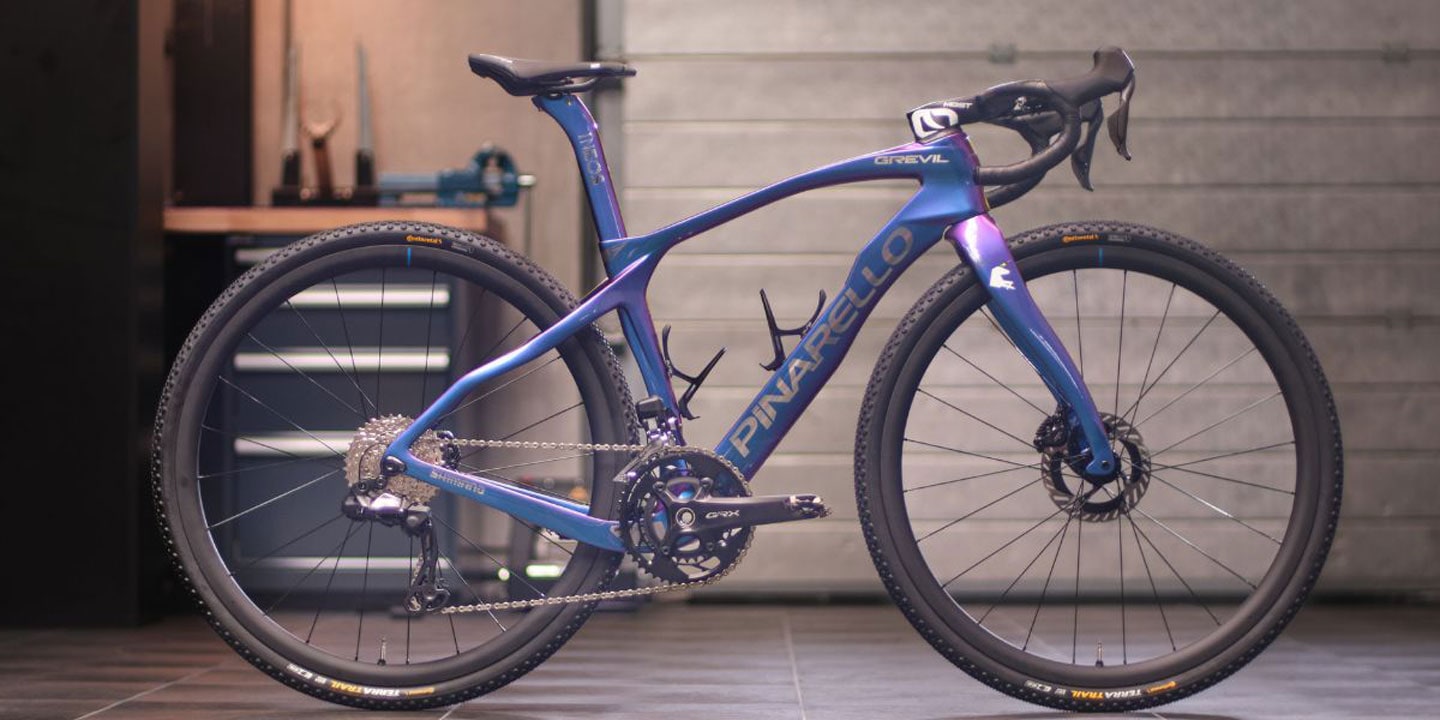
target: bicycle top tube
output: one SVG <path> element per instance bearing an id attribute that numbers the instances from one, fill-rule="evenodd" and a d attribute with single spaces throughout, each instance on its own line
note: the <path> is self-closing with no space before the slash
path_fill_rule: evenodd
<path id="1" fill-rule="evenodd" d="M 914 179 L 923 185 L 943 185 L 951 191 L 948 196 L 932 193 L 921 208 L 911 208 L 910 217 L 955 223 L 985 211 L 984 200 L 975 194 L 974 170 L 978 162 L 966 135 L 958 132 L 924 143 L 912 142 L 848 159 L 791 177 L 646 235 L 628 237 L 597 126 L 587 107 L 578 97 L 567 95 L 535 96 L 533 104 L 556 120 L 569 139 L 586 188 L 608 274 L 612 276 L 639 259 L 650 255 L 657 259 L 676 244 L 754 210 L 794 194 L 828 186 L 884 179 Z"/>

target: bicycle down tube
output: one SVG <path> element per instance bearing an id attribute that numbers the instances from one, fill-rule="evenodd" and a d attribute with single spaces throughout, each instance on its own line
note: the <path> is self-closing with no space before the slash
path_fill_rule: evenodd
<path id="1" fill-rule="evenodd" d="M 461 376 L 386 451 L 402 464 L 404 473 L 572 538 L 609 550 L 624 550 L 615 522 L 592 517 L 584 505 L 527 490 L 485 473 L 465 474 L 416 458 L 409 449 L 422 433 L 439 422 L 479 385 L 540 357 L 609 312 L 617 311 L 649 394 L 659 398 L 671 414 L 678 417 L 678 407 L 645 298 L 651 277 L 665 253 L 687 239 L 791 195 L 828 186 L 883 179 L 917 180 L 921 187 L 860 251 L 841 289 L 724 436 L 715 451 L 752 478 L 844 358 L 876 303 L 912 263 L 944 237 L 950 239 L 960 256 L 987 285 L 997 321 L 1063 408 L 1068 408 L 1091 457 L 1086 471 L 1101 477 L 1116 467 L 1098 411 L 1066 350 L 1029 295 L 1002 234 L 987 214 L 983 194 L 972 178 L 977 161 L 965 134 L 957 132 L 921 143 L 910 143 L 845 160 L 788 178 L 646 235 L 627 237 L 596 125 L 582 102 L 570 95 L 535 97 L 535 105 L 555 118 L 571 141 L 591 205 L 609 278 L 584 298 L 575 310 L 515 349 Z"/>

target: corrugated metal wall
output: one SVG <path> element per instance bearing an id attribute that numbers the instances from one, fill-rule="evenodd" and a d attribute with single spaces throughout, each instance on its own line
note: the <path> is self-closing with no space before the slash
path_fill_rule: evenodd
<path id="1" fill-rule="evenodd" d="M 641 233 L 810 167 L 909 140 L 903 112 L 927 100 L 964 95 L 1005 80 L 1074 75 L 1086 70 L 1092 49 L 1111 43 L 1130 50 L 1140 69 L 1130 140 L 1136 161 L 1124 164 L 1101 139 L 1094 171 L 1095 194 L 1079 190 L 1062 167 L 1025 200 L 996 214 L 1009 232 L 1064 219 L 1116 218 L 1156 225 L 1220 248 L 1257 274 L 1291 308 L 1316 346 L 1337 394 L 1347 446 L 1348 483 L 1343 524 L 1323 585 L 1333 590 L 1433 590 L 1440 587 L 1440 439 L 1440 293 L 1435 288 L 1440 251 L 1440 4 L 1423 0 L 1215 2 L 1169 0 L 1006 2 L 731 0 L 724 2 L 629 0 L 623 3 L 623 55 L 641 71 L 624 88 L 623 199 L 630 231 Z M 719 344 L 731 349 L 695 405 L 702 419 L 689 425 L 689 441 L 713 445 L 764 379 L 768 345 L 757 290 L 766 287 L 784 324 L 804 321 L 822 288 L 834 294 L 855 252 L 910 193 L 904 186 L 874 184 L 808 193 L 682 245 L 663 267 L 651 294 L 659 322 L 674 323 L 678 363 L 698 367 Z M 830 520 L 762 529 L 744 567 L 721 587 L 822 590 L 878 588 L 854 514 L 850 453 L 859 400 L 875 356 L 897 319 L 928 284 L 957 260 L 943 245 L 922 260 L 881 305 L 844 366 L 755 482 L 756 492 L 817 491 L 839 507 Z M 1019 145 L 983 128 L 974 134 L 983 157 L 998 163 Z"/>

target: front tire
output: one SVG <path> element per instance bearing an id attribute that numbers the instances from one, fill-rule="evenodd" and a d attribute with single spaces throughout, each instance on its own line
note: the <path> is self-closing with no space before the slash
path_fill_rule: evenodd
<path id="1" fill-rule="evenodd" d="M 1012 251 L 1035 299 L 1071 351 L 1109 427 L 1126 472 L 1102 484 L 1087 483 L 1065 460 L 1036 450 L 1056 403 L 988 315 L 988 292 L 963 264 L 945 276 L 913 307 L 889 341 L 873 374 L 862 405 L 856 451 L 857 502 L 869 549 L 884 584 L 911 624 L 944 656 L 976 678 L 1019 699 L 1066 710 L 1115 711 L 1155 706 L 1190 695 L 1226 677 L 1256 656 L 1293 617 L 1318 579 L 1339 515 L 1342 471 L 1340 432 L 1330 391 L 1312 349 L 1286 311 L 1252 276 L 1198 243 L 1144 227 L 1112 222 L 1041 227 L 1012 239 Z"/>

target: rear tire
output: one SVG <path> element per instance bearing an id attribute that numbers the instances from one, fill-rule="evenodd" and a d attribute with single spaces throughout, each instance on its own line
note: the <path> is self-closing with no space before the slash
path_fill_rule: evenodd
<path id="1" fill-rule="evenodd" d="M 1087 483 L 1064 461 L 1045 459 L 1031 443 L 1056 403 L 986 312 L 987 290 L 963 264 L 939 280 L 901 321 L 878 362 L 863 401 L 856 446 L 857 503 L 867 542 L 880 577 L 907 619 L 940 653 L 980 681 L 1022 700 L 1065 710 L 1124 711 L 1169 703 L 1215 684 L 1254 658 L 1292 619 L 1319 577 L 1339 517 L 1342 477 L 1340 430 L 1330 391 L 1312 349 L 1288 313 L 1254 277 L 1198 243 L 1141 226 L 1101 222 L 1044 227 L 1015 237 L 1011 245 L 1021 274 L 1078 364 L 1101 411 L 1117 429 L 1112 443 L 1132 472 L 1099 486 Z"/>
<path id="2" fill-rule="evenodd" d="M 156 503 L 170 549 L 211 625 L 241 655 L 274 678 L 302 692 L 339 704 L 378 709 L 414 709 L 450 705 L 495 690 L 528 672 L 557 650 L 592 613 L 595 603 L 563 604 L 519 612 L 443 616 L 401 610 L 418 544 L 411 538 L 407 571 L 404 529 L 346 518 L 339 505 L 348 492 L 345 435 L 377 417 L 396 414 L 413 417 L 463 372 L 511 348 L 565 315 L 577 302 L 552 276 L 489 238 L 428 224 L 378 223 L 342 228 L 288 245 L 242 276 L 206 312 L 185 343 L 170 373 L 157 416 L 153 472 Z M 633 443 L 638 425 L 621 370 L 601 332 L 591 327 L 543 357 L 480 388 L 464 401 L 488 412 L 458 411 L 440 425 L 464 438 L 481 426 L 518 439 Z M 450 604 L 513 599 L 515 592 L 555 596 L 602 591 L 614 577 L 622 554 L 574 543 L 441 492 L 429 500 L 440 550 L 440 572 L 455 595 Z M 518 463 L 512 450 L 464 449 L 458 466 L 576 478 L 571 499 L 586 498 L 595 517 L 617 518 L 615 475 L 627 459 L 611 452 L 561 458 L 560 451 Z M 533 574 L 526 559 L 549 554 L 549 573 Z M 339 413 L 350 424 L 336 428 L 319 419 Z M 357 318 L 367 313 L 380 327 L 363 326 Z M 309 347 L 309 357 L 292 346 L 297 338 Z M 548 587 L 538 578 L 556 574 Z"/>

